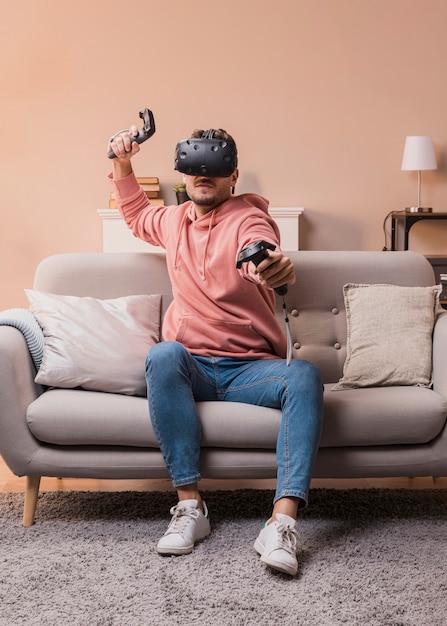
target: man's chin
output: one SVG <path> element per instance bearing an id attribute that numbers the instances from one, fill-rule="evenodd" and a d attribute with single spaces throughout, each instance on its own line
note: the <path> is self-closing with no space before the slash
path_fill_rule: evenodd
<path id="1" fill-rule="evenodd" d="M 217 202 L 217 200 L 215 196 L 206 195 L 198 194 L 191 194 L 190 198 L 196 205 L 201 206 L 207 207 L 208 206 L 215 206 Z"/>

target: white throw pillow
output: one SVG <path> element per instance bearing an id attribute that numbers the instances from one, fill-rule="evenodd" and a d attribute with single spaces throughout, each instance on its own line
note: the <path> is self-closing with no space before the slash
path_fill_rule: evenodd
<path id="1" fill-rule="evenodd" d="M 432 367 L 432 334 L 442 286 L 418 287 L 409 287 L 384 284 L 347 284 L 343 288 L 347 322 L 347 354 L 342 377 L 332 389 L 337 390 L 363 387 L 401 385 L 415 385 L 427 387 L 431 385 Z"/>
<path id="2" fill-rule="evenodd" d="M 43 330 L 45 341 L 43 359 L 35 380 L 38 384 L 64 388 L 82 387 L 83 389 L 142 396 L 146 394 L 145 363 L 147 352 L 160 339 L 160 317 L 161 295 L 135 295 L 106 300 L 93 298 L 50 294 L 32 290 L 25 290 L 30 304 L 30 308 Z"/>

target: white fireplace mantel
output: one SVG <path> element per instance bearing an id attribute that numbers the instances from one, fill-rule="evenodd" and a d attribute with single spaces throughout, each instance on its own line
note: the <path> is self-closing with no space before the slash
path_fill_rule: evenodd
<path id="1" fill-rule="evenodd" d="M 126 225 L 118 210 L 116 209 L 101 209 L 96 211 L 102 220 L 103 230 L 103 252 L 147 252 L 149 251 L 160 252 L 164 251 L 158 247 L 153 246 L 135 237 Z M 269 207 L 269 213 L 277 223 L 281 234 L 281 246 L 284 251 L 299 250 L 299 219 L 304 210 L 302 207 Z"/>

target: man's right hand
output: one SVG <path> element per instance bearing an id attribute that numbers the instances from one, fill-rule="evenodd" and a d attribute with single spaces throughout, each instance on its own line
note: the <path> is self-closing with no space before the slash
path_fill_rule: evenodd
<path id="1" fill-rule="evenodd" d="M 132 172 L 131 158 L 140 151 L 140 145 L 135 141 L 131 143 L 131 136 L 137 136 L 139 131 L 135 125 L 132 125 L 129 130 L 123 131 L 112 137 L 108 144 L 108 151 L 112 150 L 116 156 L 113 160 L 113 168 L 114 178 L 122 178 L 128 175 Z"/>

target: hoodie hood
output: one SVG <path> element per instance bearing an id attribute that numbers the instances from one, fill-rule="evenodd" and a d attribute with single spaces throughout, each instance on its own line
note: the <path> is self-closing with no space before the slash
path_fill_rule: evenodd
<path id="1" fill-rule="evenodd" d="M 207 256 L 212 235 L 213 229 L 229 218 L 239 217 L 243 218 L 252 214 L 252 210 L 261 211 L 268 216 L 268 208 L 269 204 L 268 200 L 259 195 L 251 193 L 247 193 L 236 196 L 233 196 L 204 215 L 198 218 L 196 216 L 194 204 L 191 200 L 184 204 L 186 210 L 180 228 L 180 235 L 178 238 L 174 258 L 174 268 L 177 268 L 182 244 L 182 231 L 185 227 L 185 221 L 189 220 L 189 226 L 200 231 L 206 231 L 206 236 L 204 244 L 201 249 L 202 252 L 200 260 L 200 272 L 203 279 L 205 278 Z M 234 215 L 235 211 L 242 212 L 237 216 Z"/>
<path id="2" fill-rule="evenodd" d="M 209 220 L 215 224 L 224 219 L 228 211 L 257 209 L 268 215 L 269 201 L 263 197 L 259 195 L 251 193 L 241 194 L 242 195 L 233 196 L 201 217 L 197 218 L 193 202 L 189 201 L 185 204 L 187 207 L 186 213 L 191 222 L 195 222 L 202 227 L 208 227 Z"/>

